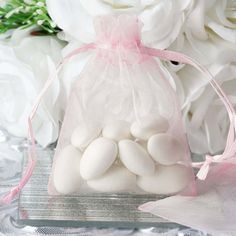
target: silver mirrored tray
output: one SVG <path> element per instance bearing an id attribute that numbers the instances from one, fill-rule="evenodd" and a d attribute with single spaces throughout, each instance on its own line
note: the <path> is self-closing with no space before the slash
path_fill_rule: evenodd
<path id="1" fill-rule="evenodd" d="M 18 218 L 17 223 L 19 224 L 35 226 L 52 226 L 75 227 L 123 227 L 127 228 L 132 227 L 154 227 L 162 225 L 162 227 L 175 228 L 180 226 L 149 214 L 142 212 L 137 209 L 139 205 L 148 201 L 152 201 L 158 198 L 154 195 L 145 195 L 123 194 L 116 195 L 108 194 L 94 194 L 67 196 L 49 196 L 47 192 L 47 185 L 52 163 L 53 151 L 43 150 L 39 150 L 37 164 L 32 177 L 20 194 L 19 203 Z M 27 158 L 25 153 L 25 161 L 26 163 Z"/>

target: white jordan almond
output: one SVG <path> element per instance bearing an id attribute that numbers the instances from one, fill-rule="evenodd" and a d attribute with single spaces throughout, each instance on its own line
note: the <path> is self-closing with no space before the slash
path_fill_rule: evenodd
<path id="1" fill-rule="evenodd" d="M 54 186 L 58 193 L 65 194 L 69 194 L 74 193 L 78 191 L 80 186 L 80 180 L 81 180 L 79 168 L 81 156 L 82 156 L 81 152 L 71 145 L 68 145 L 63 149 L 57 158 L 55 164 L 53 175 L 53 180 Z"/>
<path id="2" fill-rule="evenodd" d="M 117 156 L 118 152 L 117 144 L 113 141 L 109 139 L 102 137 L 101 138 L 95 139 L 85 150 L 81 159 L 80 166 L 80 172 L 83 179 L 88 180 L 96 178 L 100 176 L 105 173 L 114 162 Z"/>
<path id="3" fill-rule="evenodd" d="M 101 130 L 100 126 L 96 125 L 87 126 L 85 125 L 81 125 L 77 127 L 76 127 L 71 137 L 71 143 L 74 147 L 78 148 L 83 151 L 89 144 L 90 143 L 101 134 Z"/>
<path id="4" fill-rule="evenodd" d="M 87 181 L 88 186 L 97 191 L 102 192 L 115 192 L 126 191 L 134 189 L 136 184 L 136 176 L 127 170 L 125 167 L 113 165 L 104 175 L 96 179 Z"/>
<path id="5" fill-rule="evenodd" d="M 188 168 L 182 165 L 176 164 L 178 165 L 175 165 L 169 166 L 157 165 L 156 170 L 154 175 L 150 176 L 138 176 L 137 179 L 137 185 L 142 189 L 147 192 L 157 194 L 173 194 L 178 192 L 185 188 L 191 179 L 190 178 L 190 172 Z"/>
<path id="6" fill-rule="evenodd" d="M 103 137 L 104 137 L 115 140 L 115 141 L 119 141 L 122 139 L 127 139 L 131 138 L 130 129 L 130 123 L 126 121 L 121 120 L 118 120 L 111 122 L 104 127 L 102 133 Z"/>
<path id="7" fill-rule="evenodd" d="M 147 140 L 153 135 L 158 133 L 162 133 L 167 131 L 169 127 L 168 121 L 164 118 L 160 116 L 155 118 L 145 117 L 143 118 L 139 121 L 134 122 L 131 126 L 131 134 L 138 139 Z"/>
<path id="8" fill-rule="evenodd" d="M 153 135 L 148 141 L 147 149 L 152 158 L 159 163 L 165 165 L 170 165 L 175 164 L 179 161 L 184 159 L 185 152 L 184 148 L 178 140 L 171 135 L 167 134 L 156 134 L 158 135 Z"/>
<path id="9" fill-rule="evenodd" d="M 120 158 L 122 162 L 129 170 L 135 174 L 143 176 L 150 175 L 154 174 L 155 169 L 155 165 L 153 161 L 143 147 L 142 147 L 137 143 L 131 140 L 123 140 L 119 142 L 119 152 Z"/>

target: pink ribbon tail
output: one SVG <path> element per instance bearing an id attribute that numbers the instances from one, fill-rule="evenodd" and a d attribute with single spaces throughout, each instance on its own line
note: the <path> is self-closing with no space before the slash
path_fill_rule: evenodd
<path id="1" fill-rule="evenodd" d="M 17 186 L 13 188 L 12 188 L 9 193 L 2 198 L 1 201 L 2 204 L 10 204 L 13 198 L 14 199 L 16 197 L 20 190 L 18 186 Z"/>
<path id="2" fill-rule="evenodd" d="M 205 180 L 208 174 L 210 166 L 208 165 L 210 164 L 204 164 L 200 169 L 197 174 L 198 175 L 196 175 L 198 179 L 203 180 Z"/>
<path id="3" fill-rule="evenodd" d="M 197 174 L 197 178 L 201 180 L 205 180 L 208 174 L 210 167 L 210 165 L 213 161 L 212 157 L 207 155 L 206 157 L 206 161 L 204 162 L 203 163 L 200 169 Z"/>
<path id="4" fill-rule="evenodd" d="M 227 139 L 225 151 L 220 155 L 210 156 L 211 155 L 206 155 L 206 160 L 200 165 L 201 167 L 197 174 L 198 179 L 203 180 L 205 180 L 207 176 L 210 169 L 210 164 L 220 162 L 227 161 L 231 158 L 230 162 L 235 155 L 236 153 L 236 145 L 235 132 L 236 134 L 235 126 L 236 128 L 234 120 L 235 120 L 236 116 L 234 116 L 234 117 L 230 123 L 230 126 Z M 198 163 L 193 163 L 193 166 L 198 167 Z"/>

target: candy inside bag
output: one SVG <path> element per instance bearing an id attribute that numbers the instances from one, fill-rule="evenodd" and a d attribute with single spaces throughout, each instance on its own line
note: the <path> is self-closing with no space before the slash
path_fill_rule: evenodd
<path id="1" fill-rule="evenodd" d="M 177 96 L 164 74 L 158 61 L 143 50 L 140 37 L 140 30 L 141 26 L 136 17 L 124 15 L 118 16 L 104 16 L 96 18 L 94 26 L 97 33 L 97 39 L 90 58 L 77 81 L 73 85 L 54 158 L 48 189 L 50 194 L 71 194 L 95 192 L 116 193 L 124 192 L 129 193 L 174 194 L 184 190 L 191 194 L 195 193 L 193 171 L 191 166 L 190 153 L 185 135 Z"/>

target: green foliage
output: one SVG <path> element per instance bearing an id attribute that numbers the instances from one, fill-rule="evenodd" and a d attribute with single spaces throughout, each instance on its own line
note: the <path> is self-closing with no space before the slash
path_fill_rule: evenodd
<path id="1" fill-rule="evenodd" d="M 54 34 L 60 31 L 60 30 L 50 18 L 47 11 L 45 0 L 8 0 L 6 4 L 0 8 L 0 33 L 3 33 L 11 29 L 22 28 L 27 28 L 31 26 L 38 26 L 44 34 Z"/>

